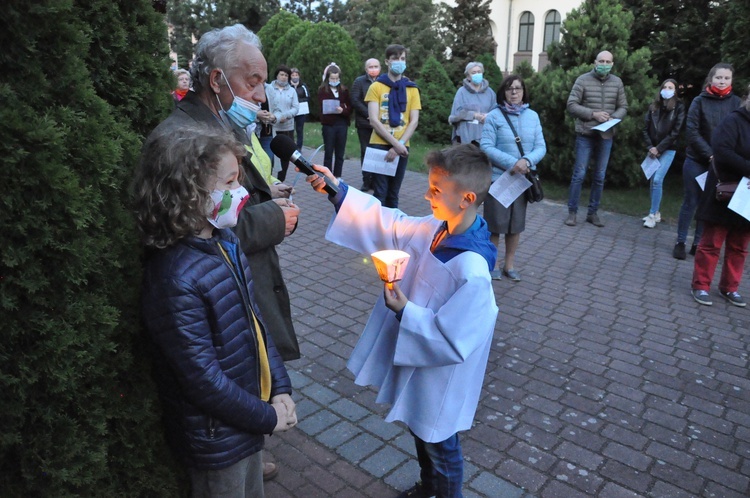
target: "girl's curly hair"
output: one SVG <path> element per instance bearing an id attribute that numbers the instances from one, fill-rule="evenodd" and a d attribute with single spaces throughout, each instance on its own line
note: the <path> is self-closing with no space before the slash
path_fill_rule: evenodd
<path id="1" fill-rule="evenodd" d="M 160 134 L 145 144 L 140 163 L 134 182 L 134 202 L 137 226 L 144 244 L 149 247 L 164 248 L 174 244 L 184 237 L 195 235 L 205 227 L 217 166 L 223 154 L 230 153 L 240 160 L 246 153 L 245 148 L 232 136 L 224 131 L 202 127 L 188 127 Z"/>

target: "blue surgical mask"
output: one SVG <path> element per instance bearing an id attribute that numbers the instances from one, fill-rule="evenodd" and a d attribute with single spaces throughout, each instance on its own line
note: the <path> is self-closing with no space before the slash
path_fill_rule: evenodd
<path id="1" fill-rule="evenodd" d="M 471 75 L 471 81 L 476 85 L 478 85 L 482 83 L 483 79 L 483 74 L 481 73 L 476 73 Z"/>
<path id="2" fill-rule="evenodd" d="M 225 111 L 230 120 L 236 125 L 244 130 L 245 129 L 256 121 L 257 113 L 261 109 L 260 106 L 235 95 L 223 71 L 222 70 L 222 75 L 227 83 L 227 85 L 234 98 L 233 102 L 228 111 Z"/>
<path id="3" fill-rule="evenodd" d="M 666 100 L 671 99 L 675 94 L 675 90 L 671 89 L 662 89 L 660 92 L 661 97 Z"/>
<path id="4" fill-rule="evenodd" d="M 398 60 L 400 61 L 392 61 L 390 67 L 391 72 L 396 75 L 400 75 L 405 71 L 406 67 L 406 61 L 402 61 Z"/>
<path id="5" fill-rule="evenodd" d="M 329 81 L 329 85 L 333 87 L 335 87 L 339 86 L 340 82 L 341 81 Z"/>

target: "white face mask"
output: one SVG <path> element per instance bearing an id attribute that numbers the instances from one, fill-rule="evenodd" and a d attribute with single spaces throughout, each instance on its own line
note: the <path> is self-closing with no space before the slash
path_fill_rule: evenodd
<path id="1" fill-rule="evenodd" d="M 671 89 L 662 89 L 660 92 L 662 98 L 666 100 L 672 98 L 675 94 L 675 90 Z"/>
<path id="2" fill-rule="evenodd" d="M 220 229 L 234 227 L 237 223 L 240 212 L 249 198 L 249 192 L 242 186 L 232 190 L 214 190 L 211 195 L 211 198 L 213 206 L 209 209 L 208 221 L 215 227 Z"/>

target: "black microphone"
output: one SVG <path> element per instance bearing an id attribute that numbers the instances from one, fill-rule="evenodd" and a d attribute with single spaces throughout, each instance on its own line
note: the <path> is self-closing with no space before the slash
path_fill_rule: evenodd
<path id="1" fill-rule="evenodd" d="M 324 188 L 329 195 L 334 195 L 338 193 L 338 187 L 327 177 L 314 170 L 311 165 L 301 154 L 297 149 L 294 140 L 285 135 L 276 135 L 270 143 L 270 147 L 274 155 L 279 157 L 282 160 L 286 160 L 292 162 L 298 167 L 300 171 L 308 175 L 316 175 L 324 179 L 326 184 Z"/>

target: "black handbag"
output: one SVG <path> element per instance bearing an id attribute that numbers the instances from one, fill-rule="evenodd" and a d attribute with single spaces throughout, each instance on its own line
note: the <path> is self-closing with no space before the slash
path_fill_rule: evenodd
<path id="1" fill-rule="evenodd" d="M 729 203 L 732 197 L 735 192 L 739 182 L 723 182 L 719 180 L 718 173 L 712 159 L 710 165 L 715 176 L 717 180 L 715 194 L 715 198 L 717 202 L 724 203 Z"/>
<path id="2" fill-rule="evenodd" d="M 525 190 L 524 194 L 527 202 L 530 203 L 538 202 L 544 199 L 543 189 L 538 175 L 535 171 L 531 171 L 524 176 L 531 182 L 531 186 Z M 515 142 L 522 157 L 524 156 L 523 146 L 522 148 L 521 140 L 516 131 L 506 112 L 501 109 L 502 112 L 515 138 Z"/>

